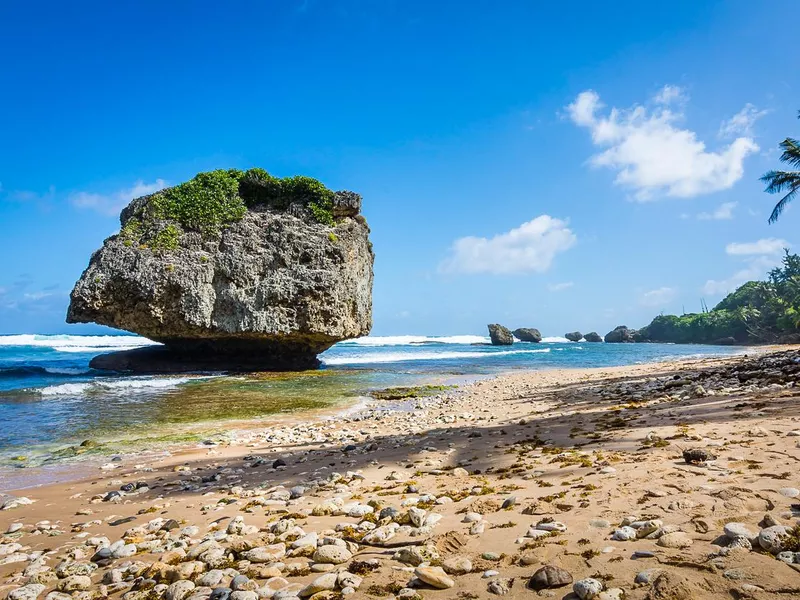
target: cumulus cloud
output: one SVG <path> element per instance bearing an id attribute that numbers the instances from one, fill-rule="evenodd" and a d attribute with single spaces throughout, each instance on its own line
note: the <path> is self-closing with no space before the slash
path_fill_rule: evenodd
<path id="1" fill-rule="evenodd" d="M 549 269 L 556 255 L 569 249 L 576 243 L 577 237 L 567 226 L 567 222 L 547 215 L 541 215 L 513 229 L 490 238 L 469 236 L 458 239 L 452 244 L 449 257 L 440 264 L 440 271 L 446 273 L 487 274 L 503 274 L 544 272 Z"/>
<path id="2" fill-rule="evenodd" d="M 742 243 L 731 243 L 726 246 L 725 250 L 728 255 L 774 255 L 781 254 L 784 248 L 789 248 L 790 244 L 786 240 L 775 238 L 763 238 L 754 242 Z"/>
<path id="3" fill-rule="evenodd" d="M 738 204 L 737 202 L 724 202 L 712 212 L 702 212 L 697 215 L 697 219 L 702 220 L 731 220 L 733 217 L 733 211 Z"/>
<path id="4" fill-rule="evenodd" d="M 91 209 L 106 215 L 116 216 L 132 199 L 154 193 L 166 187 L 166 182 L 162 179 L 157 179 L 151 183 L 146 183 L 141 180 L 136 181 L 130 188 L 121 189 L 109 194 L 102 194 L 86 192 L 77 192 L 70 195 L 69 200 L 73 206 L 82 209 Z"/>
<path id="5" fill-rule="evenodd" d="M 687 198 L 730 188 L 743 176 L 743 160 L 759 148 L 751 137 L 739 137 L 717 151 L 708 151 L 704 142 L 698 140 L 695 132 L 677 125 L 685 117 L 680 110 L 673 110 L 668 106 L 682 95 L 668 85 L 655 96 L 655 106 L 650 109 L 639 104 L 627 109 L 612 107 L 605 116 L 599 113 L 604 107 L 597 92 L 590 90 L 582 92 L 566 109 L 569 116 L 576 125 L 589 129 L 594 145 L 606 149 L 591 157 L 590 164 L 596 167 L 605 167 L 617 172 L 616 183 L 632 190 L 634 200 L 647 201 L 662 195 Z"/>
<path id="6" fill-rule="evenodd" d="M 758 279 L 762 279 L 769 270 L 779 265 L 781 261 L 781 254 L 785 248 L 789 248 L 791 244 L 785 240 L 776 238 L 763 238 L 754 242 L 738 243 L 731 243 L 726 246 L 725 250 L 728 255 L 740 257 L 743 265 L 732 275 L 726 279 L 718 280 L 709 279 L 704 285 L 701 291 L 708 295 L 723 295 L 731 292 L 745 282 Z"/>
<path id="7" fill-rule="evenodd" d="M 714 296 L 727 294 L 733 291 L 747 281 L 762 279 L 768 271 L 780 264 L 780 258 L 776 256 L 759 256 L 750 258 L 745 261 L 745 266 L 726 279 L 720 280 L 708 280 L 704 285 L 702 289 L 704 294 Z"/>
<path id="8" fill-rule="evenodd" d="M 669 287 L 662 287 L 660 288 L 644 292 L 640 295 L 640 304 L 651 307 L 663 306 L 675 298 L 677 289 Z"/>
<path id="9" fill-rule="evenodd" d="M 769 110 L 758 110 L 753 104 L 747 103 L 744 108 L 731 118 L 722 122 L 720 128 L 719 133 L 720 137 L 727 138 L 734 138 L 738 135 L 752 137 L 753 133 L 753 127 L 757 120 L 768 114 Z"/>
<path id="10" fill-rule="evenodd" d="M 654 102 L 658 104 L 667 105 L 675 103 L 682 103 L 688 101 L 688 97 L 686 94 L 684 89 L 678 86 L 672 85 L 665 85 L 653 98 Z"/>
<path id="11" fill-rule="evenodd" d="M 552 292 L 557 292 L 565 290 L 570 288 L 574 286 L 574 282 L 565 282 L 550 284 L 547 285 L 547 289 Z"/>

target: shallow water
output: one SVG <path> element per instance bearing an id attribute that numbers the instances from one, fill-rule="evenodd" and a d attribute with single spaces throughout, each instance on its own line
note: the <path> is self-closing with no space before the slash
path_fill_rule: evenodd
<path id="1" fill-rule="evenodd" d="M 255 420 L 273 421 L 280 416 L 334 408 L 356 401 L 371 389 L 445 381 L 452 377 L 490 374 L 519 369 L 598 367 L 634 364 L 684 357 L 729 354 L 743 350 L 727 347 L 650 344 L 612 344 L 570 343 L 562 338 L 547 338 L 540 344 L 518 343 L 511 347 L 493 347 L 481 336 L 424 337 L 420 336 L 376 337 L 339 343 L 322 355 L 323 367 L 320 371 L 231 377 L 213 373 L 178 377 L 133 376 L 89 370 L 89 359 L 103 352 L 153 343 L 134 336 L 28 336 L 0 336 L 0 417 L 5 425 L 0 430 L 0 467 L 31 467 L 77 457 L 75 447 L 88 438 L 99 445 L 78 451 L 80 457 L 163 447 L 173 443 L 224 435 L 227 430 Z"/>

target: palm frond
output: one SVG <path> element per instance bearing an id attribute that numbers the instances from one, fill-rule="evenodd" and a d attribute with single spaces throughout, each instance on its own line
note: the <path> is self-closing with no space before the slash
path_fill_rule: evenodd
<path id="1" fill-rule="evenodd" d="M 781 162 L 786 163 L 794 167 L 800 167 L 800 142 L 791 138 L 787 138 L 779 144 L 783 152 L 780 158 Z"/>
<path id="2" fill-rule="evenodd" d="M 772 224 L 776 222 L 786 207 L 792 200 L 800 188 L 800 185 L 796 186 L 777 203 L 774 208 L 769 218 L 769 223 Z"/>
<path id="3" fill-rule="evenodd" d="M 785 190 L 800 186 L 800 171 L 781 171 L 771 170 L 763 175 L 760 179 L 762 182 L 767 183 L 766 192 L 771 194 L 780 193 Z"/>

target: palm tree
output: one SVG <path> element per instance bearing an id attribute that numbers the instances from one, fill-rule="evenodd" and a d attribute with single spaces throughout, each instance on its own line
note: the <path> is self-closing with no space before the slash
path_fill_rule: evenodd
<path id="1" fill-rule="evenodd" d="M 769 219 L 769 223 L 775 223 L 788 204 L 800 190 L 800 170 L 787 171 L 770 170 L 759 179 L 767 184 L 765 191 L 772 194 L 786 192 L 785 196 L 776 204 Z M 783 151 L 780 160 L 792 167 L 800 168 L 800 142 L 792 138 L 787 138 L 779 144 Z M 800 118 L 800 110 L 797 117 Z"/>

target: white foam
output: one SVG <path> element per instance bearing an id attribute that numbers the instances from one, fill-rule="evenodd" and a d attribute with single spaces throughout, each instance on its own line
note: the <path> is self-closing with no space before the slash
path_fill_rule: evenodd
<path id="1" fill-rule="evenodd" d="M 87 336 L 79 335 L 47 335 L 22 334 L 18 335 L 6 335 L 0 336 L 0 346 L 41 347 L 49 348 L 63 352 L 99 352 L 129 349 L 158 344 L 148 339 L 139 336 L 121 335 Z"/>
<path id="2" fill-rule="evenodd" d="M 347 357 L 322 357 L 322 362 L 327 365 L 369 364 L 378 363 L 388 363 L 421 360 L 439 360 L 473 358 L 488 358 L 507 355 L 522 354 L 549 353 L 550 348 L 541 349 L 474 352 L 467 351 L 463 352 L 395 352 L 355 354 Z"/>
<path id="3" fill-rule="evenodd" d="M 175 387 L 193 380 L 207 379 L 214 376 L 205 376 L 203 377 L 143 378 L 131 378 L 108 380 L 98 379 L 90 382 L 61 384 L 47 387 L 37 390 L 42 396 L 81 395 L 86 393 L 99 392 L 139 391 L 144 390 L 162 389 Z"/>
<path id="4" fill-rule="evenodd" d="M 339 345 L 378 346 L 407 345 L 442 344 L 460 344 L 465 345 L 474 344 L 489 343 L 489 338 L 484 336 L 470 335 L 438 336 L 429 336 L 401 335 L 399 336 L 370 336 L 348 340 L 339 343 Z"/>
<path id="5" fill-rule="evenodd" d="M 543 343 L 567 343 L 570 341 L 569 340 L 563 337 L 555 336 L 551 336 L 553 337 L 543 337 L 541 341 Z"/>
<path id="6" fill-rule="evenodd" d="M 44 370 L 48 373 L 52 374 L 63 375 L 78 375 L 90 373 L 88 369 L 81 368 L 59 367 L 60 368 L 52 367 L 46 367 Z"/>

